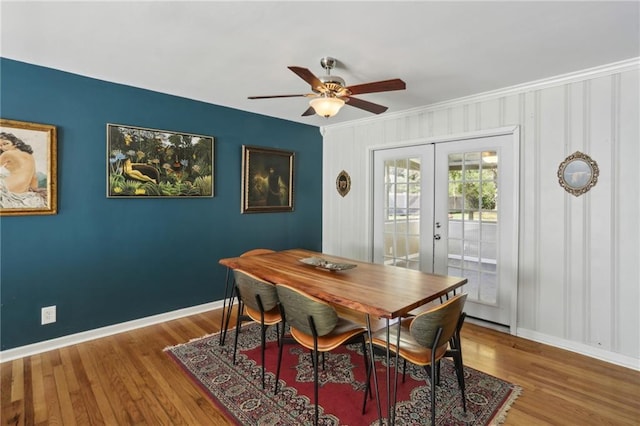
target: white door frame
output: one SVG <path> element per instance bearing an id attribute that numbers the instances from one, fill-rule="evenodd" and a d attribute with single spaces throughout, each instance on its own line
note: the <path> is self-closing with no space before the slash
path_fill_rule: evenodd
<path id="1" fill-rule="evenodd" d="M 515 262 L 507 279 L 511 280 L 516 283 L 511 292 L 510 309 L 510 333 L 516 336 L 517 326 L 518 276 L 520 229 L 520 164 L 520 126 L 509 126 L 497 128 L 435 137 L 392 142 L 383 144 L 373 145 L 366 148 L 367 157 L 365 172 L 367 177 L 365 201 L 368 208 L 368 213 L 366 217 L 366 238 L 368 261 L 373 261 L 373 249 L 374 223 L 373 219 L 374 179 L 374 154 L 376 150 L 414 146 L 419 145 L 458 141 L 492 136 L 509 135 L 513 138 L 514 159 L 518 160 L 513 162 L 513 176 L 517 177 L 518 182 L 514 187 L 514 197 L 516 201 L 513 211 L 513 221 L 518 229 L 514 232 L 509 249 L 515 254 Z"/>

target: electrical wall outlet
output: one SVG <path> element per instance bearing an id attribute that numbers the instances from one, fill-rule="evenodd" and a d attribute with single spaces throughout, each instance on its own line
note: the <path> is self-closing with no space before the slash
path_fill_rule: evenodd
<path id="1" fill-rule="evenodd" d="M 49 324 L 51 323 L 55 323 L 56 321 L 56 307 L 55 305 L 47 307 L 43 307 L 41 313 L 41 325 Z"/>

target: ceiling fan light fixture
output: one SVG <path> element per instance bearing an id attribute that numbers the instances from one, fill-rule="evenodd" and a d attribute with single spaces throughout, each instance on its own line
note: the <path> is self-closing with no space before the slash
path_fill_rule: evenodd
<path id="1" fill-rule="evenodd" d="M 345 101 L 339 98 L 333 97 L 320 97 L 309 100 L 309 103 L 316 113 L 318 115 L 328 118 L 336 115 L 345 103 Z"/>
<path id="2" fill-rule="evenodd" d="M 388 107 L 351 96 L 355 95 L 400 90 L 406 90 L 406 83 L 398 78 L 347 86 L 343 79 L 330 73 L 337 63 L 336 59 L 329 57 L 323 57 L 320 64 L 327 71 L 325 76 L 317 77 L 307 68 L 296 66 L 287 67 L 299 77 L 309 84 L 313 93 L 285 95 L 255 96 L 249 96 L 248 99 L 257 99 L 303 97 L 310 98 L 309 106 L 300 116 L 307 117 L 316 114 L 323 117 L 328 118 L 336 115 L 345 103 L 352 107 L 376 114 L 380 114 L 386 111 Z"/>

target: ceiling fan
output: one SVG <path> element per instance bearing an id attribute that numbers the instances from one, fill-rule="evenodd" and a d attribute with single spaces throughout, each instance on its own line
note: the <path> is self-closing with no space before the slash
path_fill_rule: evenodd
<path id="1" fill-rule="evenodd" d="M 301 116 L 308 116 L 315 114 L 328 118 L 335 115 L 345 104 L 376 114 L 384 113 L 388 107 L 353 97 L 352 95 L 399 90 L 404 90 L 406 86 L 405 82 L 400 79 L 393 79 L 350 86 L 346 86 L 343 78 L 331 74 L 331 70 L 335 67 L 337 60 L 330 57 L 323 57 L 320 61 L 321 66 L 326 70 L 326 75 L 317 78 L 311 71 L 306 68 L 294 66 L 287 67 L 310 85 L 313 93 L 289 95 L 255 96 L 248 97 L 248 99 L 260 99 L 294 97 L 306 97 L 311 98 L 309 107 Z"/>

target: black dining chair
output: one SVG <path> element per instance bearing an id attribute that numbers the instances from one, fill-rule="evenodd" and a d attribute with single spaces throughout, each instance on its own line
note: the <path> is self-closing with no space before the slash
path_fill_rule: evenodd
<path id="1" fill-rule="evenodd" d="M 333 306 L 302 291 L 286 285 L 277 284 L 276 288 L 280 302 L 280 308 L 283 320 L 290 328 L 291 337 L 301 345 L 311 351 L 314 370 L 314 385 L 315 419 L 314 424 L 318 424 L 318 375 L 319 353 L 324 353 L 332 350 L 344 344 L 360 341 L 362 346 L 365 370 L 368 371 L 367 352 L 365 343 L 366 327 L 348 319 L 339 316 Z M 285 336 L 285 330 L 283 325 L 278 358 L 275 393 L 278 393 L 278 382 Z M 370 389 L 368 385 L 365 391 L 365 398 Z"/>
<path id="2" fill-rule="evenodd" d="M 233 276 L 230 277 L 230 270 L 228 267 L 225 282 L 225 286 L 221 322 L 220 330 L 221 329 L 219 341 L 221 346 L 225 345 L 226 336 L 231 318 L 232 311 L 235 299 L 237 295 L 235 293 L 235 285 L 233 282 Z M 256 248 L 244 252 L 238 257 L 243 257 L 274 253 L 275 253 L 275 250 L 264 248 Z M 241 319 L 247 321 L 251 319 L 245 315 L 239 310 L 238 315 L 243 315 Z"/>
<path id="3" fill-rule="evenodd" d="M 463 360 L 460 339 L 460 331 L 466 315 L 462 312 L 468 294 L 459 294 L 450 298 L 446 302 L 416 316 L 401 319 L 399 346 L 396 346 L 398 341 L 398 327 L 393 327 L 376 331 L 372 336 L 373 345 L 386 350 L 388 344 L 390 351 L 405 361 L 405 373 L 407 361 L 424 368 L 427 375 L 426 380 L 431 386 L 430 398 L 431 406 L 431 424 L 435 424 L 436 394 L 436 386 L 439 382 L 439 361 L 444 358 L 452 358 L 461 393 L 463 410 L 466 414 L 466 403 Z M 394 399 L 397 392 L 397 379 L 394 388 Z M 395 415 L 395 399 L 394 410 L 391 415 Z M 389 337 L 387 341 L 387 330 Z"/>
<path id="4" fill-rule="evenodd" d="M 264 369 L 265 361 L 266 331 L 267 327 L 276 324 L 278 340 L 280 335 L 278 326 L 282 320 L 276 288 L 273 284 L 260 279 L 249 273 L 239 270 L 234 270 L 234 275 L 236 290 L 238 297 L 239 303 L 234 342 L 233 363 L 236 364 L 236 356 L 238 340 L 238 336 L 241 330 L 242 318 L 240 314 L 243 310 L 250 319 L 260 324 L 261 328 L 261 354 L 262 376 L 262 388 L 265 389 L 265 373 Z"/>

